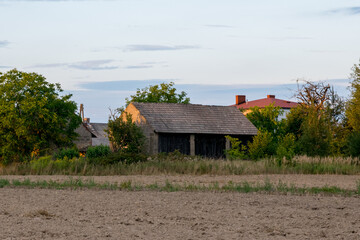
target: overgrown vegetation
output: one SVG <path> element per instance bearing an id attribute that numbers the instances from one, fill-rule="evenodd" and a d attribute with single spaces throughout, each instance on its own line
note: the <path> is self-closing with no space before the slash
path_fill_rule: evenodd
<path id="1" fill-rule="evenodd" d="M 318 157 L 296 156 L 291 159 L 281 158 L 280 164 L 278 158 L 274 157 L 257 161 L 234 161 L 209 159 L 184 155 L 178 153 L 162 154 L 150 157 L 140 154 L 133 155 L 131 154 L 115 153 L 115 157 L 111 157 L 112 153 L 106 157 L 94 158 L 81 157 L 70 159 L 66 157 L 62 159 L 55 159 L 51 156 L 41 157 L 28 162 L 16 163 L 0 168 L 0 175 L 82 175 L 86 176 L 93 175 L 147 175 L 166 174 L 211 175 L 234 175 L 257 174 L 356 174 L 360 174 L 360 162 L 359 158 L 347 157 Z"/>
<path id="2" fill-rule="evenodd" d="M 115 113 L 110 116 L 108 123 L 108 133 L 111 146 L 113 152 L 130 153 L 137 154 L 142 153 L 144 149 L 145 137 L 143 133 L 141 128 L 133 122 L 132 115 L 126 112 L 122 108 L 118 108 Z"/>
<path id="3" fill-rule="evenodd" d="M 53 156 L 55 160 L 56 159 L 60 159 L 61 160 L 65 158 L 69 159 L 78 158 L 80 155 L 79 151 L 77 149 L 73 148 L 64 148 L 66 149 L 61 149 L 57 152 L 55 152 Z"/>
<path id="4" fill-rule="evenodd" d="M 86 156 L 90 159 L 98 158 L 102 157 L 106 157 L 107 156 L 111 153 L 110 148 L 109 146 L 100 145 L 98 146 L 92 146 L 88 148 L 86 152 Z"/>
<path id="5" fill-rule="evenodd" d="M 182 184 L 175 184 L 168 181 L 163 184 L 154 183 L 150 184 L 144 184 L 132 183 L 130 180 L 119 183 L 96 183 L 92 179 L 83 181 L 81 178 L 74 179 L 69 177 L 69 180 L 63 182 L 49 181 L 30 181 L 30 179 L 26 179 L 22 181 L 18 180 L 9 181 L 9 180 L 0 178 L 0 188 L 9 187 L 45 188 L 56 189 L 98 189 L 115 190 L 138 191 L 142 191 L 146 190 L 171 192 L 182 191 L 214 191 L 229 192 L 250 193 L 254 192 L 269 193 L 286 193 L 303 195 L 304 194 L 313 194 L 336 195 L 349 196 L 360 195 L 360 182 L 357 182 L 357 188 L 354 190 L 342 189 L 335 186 L 311 187 L 297 187 L 293 185 L 288 185 L 280 181 L 276 184 L 272 183 L 267 179 L 262 183 L 257 183 L 253 184 L 245 181 L 237 183 L 230 181 L 226 184 L 220 186 L 218 182 L 206 185 L 202 184 L 190 184 L 186 183 Z"/>

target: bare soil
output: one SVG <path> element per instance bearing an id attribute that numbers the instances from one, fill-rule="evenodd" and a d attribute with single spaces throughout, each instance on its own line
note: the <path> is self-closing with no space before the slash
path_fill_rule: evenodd
<path id="1" fill-rule="evenodd" d="M 360 197 L 292 195 L 252 193 L 248 194 L 223 192 L 168 192 L 146 191 L 133 192 L 113 190 L 66 190 L 44 189 L 2 188 L 0 192 L 0 239 L 323 239 L 360 239 Z M 206 184 L 216 181 L 221 183 L 245 181 L 252 182 L 264 181 L 266 178 L 275 183 L 279 181 L 302 186 L 338 186 L 342 188 L 353 189 L 360 176 L 312 175 L 261 175 L 257 176 L 136 176 L 92 177 L 96 182 L 122 182 L 128 180 L 135 182 L 148 184 L 156 182 L 160 184 L 167 179 L 172 182 L 182 184 L 182 182 Z M 69 178 L 65 176 L 0 176 L 0 178 L 14 179 L 29 178 L 34 181 L 41 179 L 63 181 Z"/>

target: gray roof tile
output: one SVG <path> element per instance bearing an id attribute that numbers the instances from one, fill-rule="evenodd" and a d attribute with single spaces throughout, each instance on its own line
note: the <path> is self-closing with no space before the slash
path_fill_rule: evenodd
<path id="1" fill-rule="evenodd" d="M 216 106 L 192 104 L 157 103 L 139 103 L 133 102 L 132 104 L 136 107 L 145 118 L 149 124 L 153 127 L 156 132 L 169 133 L 186 133 L 209 134 L 219 134 L 242 135 L 257 135 L 257 128 L 234 106 Z"/>

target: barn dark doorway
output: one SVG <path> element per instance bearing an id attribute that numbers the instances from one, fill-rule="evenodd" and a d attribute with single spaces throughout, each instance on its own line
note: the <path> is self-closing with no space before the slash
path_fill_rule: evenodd
<path id="1" fill-rule="evenodd" d="M 189 155 L 190 153 L 190 135 L 188 134 L 175 134 L 159 133 L 159 146 L 158 148 L 159 152 L 167 152 L 165 153 L 173 152 L 178 149 L 180 153 Z"/>
<path id="2" fill-rule="evenodd" d="M 203 134 L 198 134 L 196 135 L 195 136 L 195 154 L 207 157 L 214 158 L 224 158 L 225 156 L 225 152 L 224 154 L 226 142 L 224 135 Z"/>

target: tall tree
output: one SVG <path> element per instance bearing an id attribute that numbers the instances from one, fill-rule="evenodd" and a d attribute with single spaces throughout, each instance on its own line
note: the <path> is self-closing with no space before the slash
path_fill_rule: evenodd
<path id="1" fill-rule="evenodd" d="M 299 145 L 302 152 L 310 156 L 320 155 L 321 156 L 328 155 L 331 150 L 331 142 L 332 140 L 330 114 L 326 107 L 326 103 L 330 100 L 330 86 L 321 82 L 317 83 L 305 81 L 305 84 L 298 88 L 297 97 L 300 102 L 300 110 L 302 119 L 300 129 L 301 133 L 299 139 Z"/>
<path id="2" fill-rule="evenodd" d="M 75 112 L 77 109 L 76 103 L 70 100 L 71 95 L 60 96 L 61 88 L 59 84 L 52 84 L 46 81 L 44 76 L 34 73 L 29 73 L 23 72 L 13 69 L 4 74 L 0 72 L 0 160 L 11 161 L 21 160 L 22 157 L 27 157 L 33 152 L 37 152 L 54 147 L 67 146 L 71 145 L 73 139 L 78 135 L 73 131 L 81 124 L 81 118 Z"/>
<path id="3" fill-rule="evenodd" d="M 298 85 L 297 97 L 303 107 L 304 108 L 311 109 L 317 113 L 317 117 L 320 118 L 324 113 L 323 109 L 325 109 L 324 105 L 329 99 L 330 98 L 329 91 L 331 89 L 330 85 L 327 85 L 321 82 L 317 83 L 312 82 L 308 81 L 303 81 L 306 83 L 300 86 Z"/>
<path id="4" fill-rule="evenodd" d="M 131 95 L 130 98 L 126 98 L 126 105 L 130 104 L 132 102 L 143 102 L 160 103 L 164 102 L 165 103 L 182 103 L 186 104 L 190 102 L 190 98 L 186 97 L 187 95 L 188 94 L 183 91 L 180 93 L 176 93 L 176 89 L 173 82 L 169 82 L 171 83 L 162 83 L 159 85 L 155 85 L 143 88 L 144 89 L 137 89 L 137 91 L 135 95 Z"/>
<path id="5" fill-rule="evenodd" d="M 352 79 L 350 88 L 351 92 L 351 97 L 349 101 L 348 100 L 348 105 L 346 111 L 346 115 L 348 119 L 348 123 L 351 128 L 356 132 L 360 132 L 360 62 L 359 64 L 355 64 L 352 69 L 351 78 Z"/>

